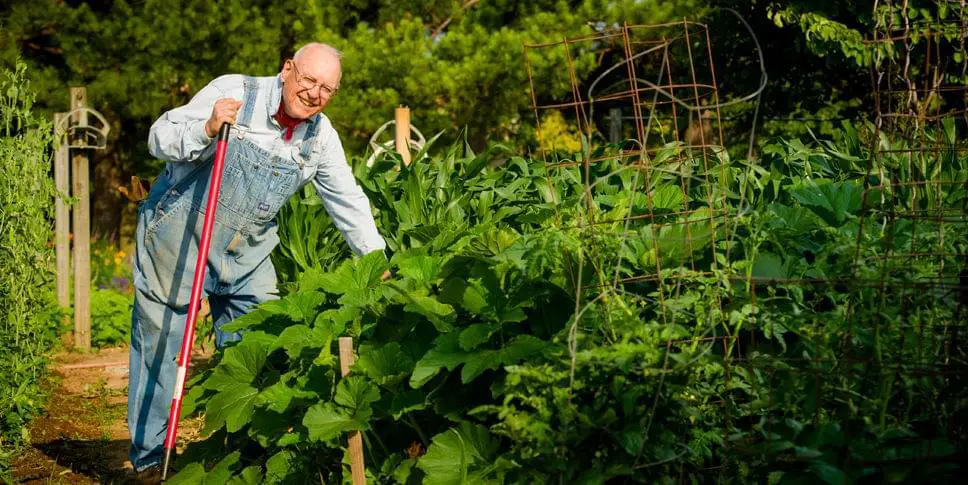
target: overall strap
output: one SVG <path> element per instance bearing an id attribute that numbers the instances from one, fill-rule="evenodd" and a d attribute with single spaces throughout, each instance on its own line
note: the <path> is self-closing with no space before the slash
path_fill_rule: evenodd
<path id="1" fill-rule="evenodd" d="M 300 155 L 305 159 L 309 158 L 311 154 L 313 146 L 313 142 L 318 128 L 321 123 L 321 117 L 318 113 L 311 122 L 307 122 L 308 125 L 301 143 Z"/>
<path id="2" fill-rule="evenodd" d="M 256 102 L 258 94 L 258 81 L 254 78 L 250 76 L 244 76 L 243 79 L 244 90 L 243 109 L 236 122 L 242 126 L 249 127 Z"/>

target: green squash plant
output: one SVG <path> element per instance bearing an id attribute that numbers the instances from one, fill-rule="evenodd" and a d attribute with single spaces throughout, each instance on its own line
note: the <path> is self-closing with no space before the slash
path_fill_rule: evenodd
<path id="1" fill-rule="evenodd" d="M 966 303 L 957 292 L 906 290 L 929 276 L 951 279 L 964 266 L 966 225 L 941 221 L 922 231 L 896 216 L 898 211 L 959 209 L 968 197 L 963 186 L 891 186 L 911 160 L 881 160 L 881 176 L 867 176 L 866 130 L 845 126 L 842 140 L 813 146 L 781 140 L 765 148 L 759 163 L 721 159 L 709 169 L 703 160 L 679 159 L 672 144 L 655 155 L 651 170 L 635 170 L 615 159 L 585 166 L 580 161 L 608 153 L 580 153 L 573 164 L 524 160 L 499 148 L 477 155 L 462 143 L 407 167 L 391 154 L 370 169 L 357 165 L 356 176 L 373 203 L 389 252 L 351 259 L 333 243 L 338 234 L 306 200 L 294 202 L 280 227 L 285 294 L 231 324 L 245 333 L 241 342 L 225 350 L 217 366 L 192 378 L 183 413 L 204 413 L 206 439 L 188 445 L 173 481 L 181 483 L 349 483 L 345 433 L 362 431 L 371 483 L 432 484 L 537 483 L 908 483 L 953 476 L 963 447 L 966 394 L 962 379 L 918 370 L 963 364 L 965 347 L 950 335 Z M 334 343 L 339 336 L 354 336 L 359 357 L 349 377 L 340 378 Z M 968 180 L 965 155 L 953 155 L 938 170 L 949 180 Z M 888 265 L 886 256 L 912 251 L 943 255 Z M 379 277 L 389 268 L 395 275 L 386 282 Z"/>

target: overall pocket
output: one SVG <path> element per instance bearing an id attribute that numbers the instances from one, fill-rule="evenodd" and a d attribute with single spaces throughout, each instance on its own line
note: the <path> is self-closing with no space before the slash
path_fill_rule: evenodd
<path id="1" fill-rule="evenodd" d="M 253 221 L 260 224 L 266 224 L 273 220 L 281 208 L 296 191 L 301 179 L 301 172 L 298 167 L 279 163 L 269 166 L 264 177 L 267 181 L 264 197 L 255 204 L 253 215 Z"/>

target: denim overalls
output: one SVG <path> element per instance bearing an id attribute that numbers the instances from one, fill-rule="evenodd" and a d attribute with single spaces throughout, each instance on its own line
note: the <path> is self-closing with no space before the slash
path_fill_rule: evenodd
<path id="1" fill-rule="evenodd" d="M 173 183 L 167 170 L 152 187 L 148 198 L 139 206 L 134 270 L 135 304 L 132 317 L 128 412 L 128 424 L 132 440 L 129 458 L 136 469 L 141 470 L 160 462 L 177 367 L 176 361 L 182 339 L 211 175 L 212 159 L 189 163 L 195 167 L 190 174 Z M 309 160 L 318 123 L 313 123 L 307 128 L 300 149 L 301 161 L 275 155 L 246 139 L 259 88 L 254 78 L 245 77 L 243 105 L 229 139 L 204 284 L 204 294 L 208 296 L 216 333 L 216 346 L 241 338 L 238 334 L 226 334 L 220 330 L 223 325 L 246 312 L 250 307 L 276 297 L 276 275 L 268 255 L 279 241 L 274 218 L 281 207 L 301 186 L 300 170 Z"/>

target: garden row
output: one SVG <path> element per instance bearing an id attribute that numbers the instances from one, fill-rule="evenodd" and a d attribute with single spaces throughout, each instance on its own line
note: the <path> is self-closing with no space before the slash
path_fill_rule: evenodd
<path id="1" fill-rule="evenodd" d="M 40 385 L 46 370 L 47 351 L 56 339 L 58 315 L 53 289 L 53 250 L 48 244 L 52 237 L 51 226 L 43 222 L 52 220 L 54 193 L 53 183 L 48 177 L 49 163 L 50 125 L 33 114 L 34 95 L 26 79 L 26 68 L 19 63 L 14 70 L 4 69 L 0 72 L 0 353 L 3 357 L 0 361 L 0 480 L 13 454 L 29 439 L 25 425 L 39 409 L 42 401 Z"/>
<path id="2" fill-rule="evenodd" d="M 247 332 L 241 342 L 225 351 L 217 366 L 192 378 L 183 413 L 204 413 L 207 439 L 189 445 L 174 480 L 189 483 L 295 483 L 348 480 L 347 431 L 363 431 L 368 474 L 376 483 L 603 483 L 616 478 L 636 482 L 902 483 L 951 477 L 965 448 L 965 410 L 963 319 L 965 295 L 957 290 L 968 239 L 964 215 L 968 161 L 954 149 L 940 155 L 881 157 L 869 172 L 870 148 L 880 148 L 870 126 L 844 126 L 839 140 L 808 147 L 794 140 L 767 145 L 758 163 L 691 157 L 672 144 L 652 155 L 645 166 L 621 162 L 604 150 L 553 164 L 506 155 L 497 148 L 479 155 L 460 144 L 407 166 L 387 157 L 369 170 L 357 163 L 356 175 L 373 202 L 389 254 L 350 258 L 318 199 L 308 191 L 290 202 L 278 219 L 282 245 L 273 256 L 285 294 L 231 324 Z M 358 342 L 358 360 L 350 377 L 340 378 L 333 343 L 347 334 Z M 953 147 L 957 137 L 952 124 L 933 143 Z M 384 283 L 379 276 L 389 267 L 395 276 Z"/>

